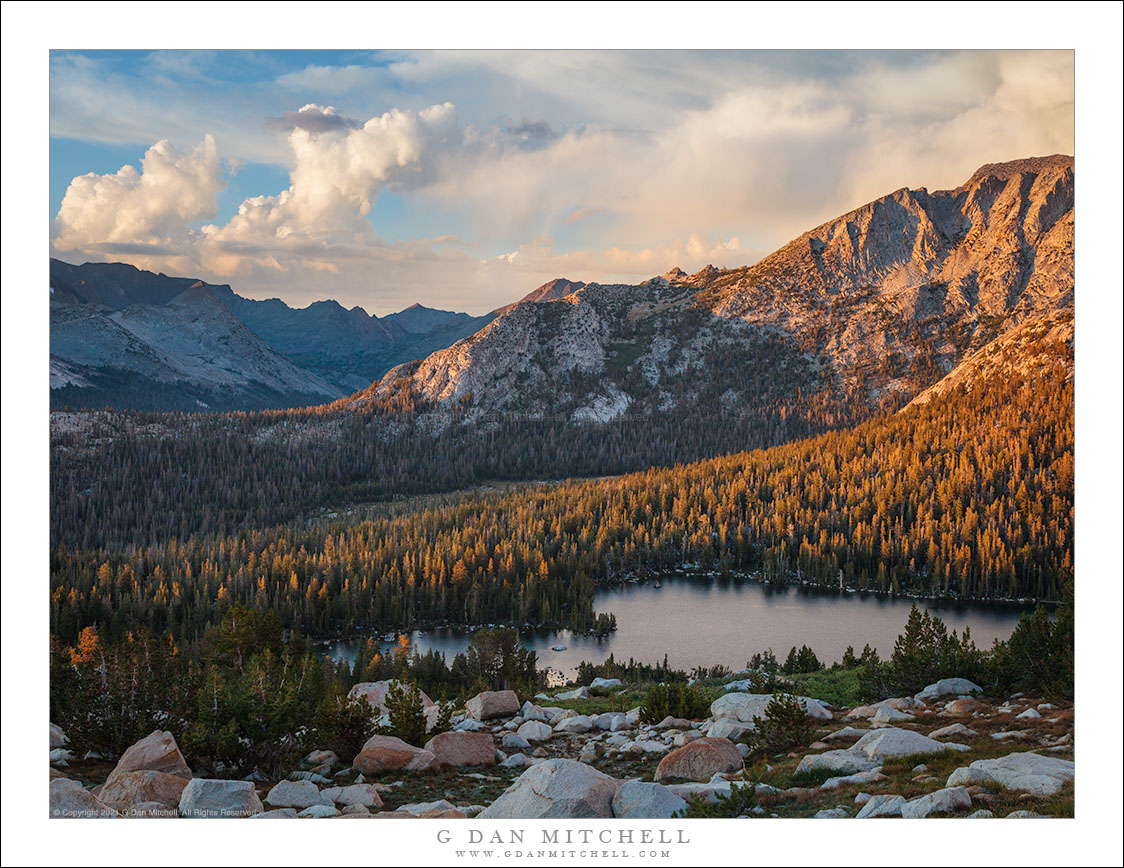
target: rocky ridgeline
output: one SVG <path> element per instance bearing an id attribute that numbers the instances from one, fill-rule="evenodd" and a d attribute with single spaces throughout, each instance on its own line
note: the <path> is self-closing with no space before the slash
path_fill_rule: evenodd
<path id="1" fill-rule="evenodd" d="M 691 798 L 715 804 L 741 786 L 754 786 L 756 804 L 742 816 L 848 818 L 956 816 L 979 818 L 998 816 L 990 809 L 1002 807 L 1006 817 L 1034 817 L 1036 803 L 1059 796 L 1074 778 L 1072 709 L 1015 695 L 998 707 L 979 700 L 979 686 L 957 677 L 932 684 L 918 694 L 845 710 L 809 697 L 799 697 L 806 715 L 814 721 L 818 738 L 803 755 L 773 756 L 765 767 L 774 783 L 746 778 L 744 738 L 764 713 L 771 696 L 744 692 L 746 682 L 731 681 L 704 721 L 667 718 L 655 724 L 642 723 L 640 708 L 592 714 L 550 703 L 589 700 L 586 687 L 521 703 L 511 690 L 485 692 L 469 700 L 451 729 L 418 746 L 385 735 L 372 736 L 348 765 L 329 750 L 312 751 L 286 781 L 218 780 L 193 775 L 171 732 L 154 732 L 127 749 L 103 783 L 90 787 L 66 775 L 72 756 L 64 732 L 51 724 L 51 817 L 322 818 L 670 818 L 686 809 Z M 460 785 L 510 784 L 487 805 L 449 801 Z M 384 715 L 389 681 L 353 687 Z M 406 793 L 425 793 L 433 798 L 386 807 Z M 623 686 L 618 681 L 600 678 L 595 686 L 611 692 Z M 788 786 L 779 786 L 782 766 L 790 771 Z"/>
<path id="2" fill-rule="evenodd" d="M 803 371 L 805 388 L 821 388 L 820 374 L 827 370 L 838 383 L 873 389 L 872 399 L 899 391 L 909 398 L 933 382 L 933 371 L 948 375 L 970 356 L 1016 327 L 1073 310 L 1074 158 L 1056 156 L 984 166 L 965 184 L 950 191 L 897 190 L 805 233 L 752 266 L 730 269 L 707 267 L 690 276 L 678 268 L 638 285 L 572 284 L 562 279 L 510 309 L 475 334 L 424 359 L 391 369 L 372 390 L 385 396 L 407 386 L 440 408 L 467 403 L 467 418 L 492 412 L 566 413 L 575 420 L 604 421 L 626 414 L 662 412 L 696 396 L 709 383 L 728 409 L 756 409 L 737 374 L 737 358 L 768 337 L 771 370 Z M 621 374 L 631 366 L 644 382 Z"/>

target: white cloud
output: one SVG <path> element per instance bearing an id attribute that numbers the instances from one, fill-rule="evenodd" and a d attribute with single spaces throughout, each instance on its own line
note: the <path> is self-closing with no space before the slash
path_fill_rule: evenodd
<path id="1" fill-rule="evenodd" d="M 483 312 L 554 276 L 588 280 L 641 279 L 671 268 L 746 264 L 809 228 L 902 186 L 938 188 L 958 185 L 983 163 L 1073 149 L 1073 58 L 1070 52 L 986 52 L 829 56 L 715 54 L 547 52 L 403 55 L 388 67 L 313 67 L 283 76 L 286 93 L 303 88 L 307 97 L 271 114 L 284 129 L 290 186 L 247 199 L 228 223 L 189 229 L 202 216 L 194 200 L 154 170 L 151 184 L 159 190 L 147 212 L 104 213 L 95 204 L 141 183 L 128 174 L 80 179 L 56 221 L 56 248 L 180 240 L 178 264 L 225 278 L 246 294 L 288 292 L 295 303 L 331 296 L 382 311 L 417 300 Z M 381 111 L 364 123 L 350 120 L 355 103 L 342 110 L 309 99 L 332 88 L 350 100 L 395 81 L 404 107 L 432 86 L 468 96 L 469 108 L 444 102 Z M 456 239 L 388 241 L 377 234 L 379 196 L 391 190 L 414 231 L 394 236 Z M 196 199 L 213 202 L 213 182 L 207 182 Z M 161 262 L 154 249 L 149 268 Z"/>
<path id="2" fill-rule="evenodd" d="M 183 247 L 188 241 L 188 225 L 194 221 L 213 217 L 216 209 L 216 195 L 225 185 L 221 165 L 213 138 L 209 135 L 188 154 L 181 154 L 165 140 L 155 143 L 143 156 L 140 172 L 130 164 L 113 174 L 99 175 L 92 173 L 73 178 L 52 227 L 54 245 L 60 249 L 98 249 L 110 245 L 131 245 L 165 250 Z"/>

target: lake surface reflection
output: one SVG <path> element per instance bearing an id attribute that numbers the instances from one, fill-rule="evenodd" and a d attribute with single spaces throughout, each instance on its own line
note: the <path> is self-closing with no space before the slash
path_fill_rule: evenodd
<path id="1" fill-rule="evenodd" d="M 539 667 L 549 666 L 570 678 L 581 661 L 601 662 L 612 653 L 621 663 L 630 659 L 655 664 L 666 658 L 674 668 L 721 664 L 740 669 L 754 653 L 771 648 L 782 661 L 791 646 L 809 645 L 826 665 L 841 658 L 848 644 L 858 653 L 867 642 L 886 658 L 904 626 L 913 600 L 856 593 L 836 593 L 791 586 L 769 586 L 747 581 L 679 577 L 662 579 L 662 587 L 650 582 L 600 590 L 594 597 L 595 611 L 615 614 L 618 630 L 604 638 L 573 634 L 567 630 L 521 630 L 522 644 L 538 653 Z M 926 601 L 916 601 L 958 632 L 968 626 L 978 647 L 987 649 L 995 638 L 1008 639 L 1021 614 L 1033 606 L 1016 603 Z M 458 628 L 410 633 L 413 644 L 421 653 L 435 648 L 449 659 L 467 648 L 471 634 Z M 331 643 L 326 650 L 334 659 L 353 659 L 360 640 L 352 639 Z M 562 644 L 564 651 L 551 650 Z"/>

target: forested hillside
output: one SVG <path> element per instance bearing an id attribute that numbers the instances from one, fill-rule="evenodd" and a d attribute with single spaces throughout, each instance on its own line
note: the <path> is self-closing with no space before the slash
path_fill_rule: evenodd
<path id="1" fill-rule="evenodd" d="M 235 602 L 277 611 L 287 625 L 317 636 L 352 629 L 449 621 L 470 624 L 499 621 L 591 628 L 594 584 L 686 565 L 708 570 L 760 573 L 763 578 L 874 590 L 994 598 L 1029 596 L 1056 600 L 1072 575 L 1073 469 L 1072 347 L 1047 335 L 1023 350 L 1041 358 L 1022 375 L 1017 368 L 992 368 L 896 415 L 773 448 L 615 478 L 468 495 L 424 508 L 362 522 L 300 523 L 270 529 L 191 535 L 154 544 L 82 549 L 61 539 L 52 556 L 52 630 L 69 643 L 83 626 L 98 624 L 112 635 L 142 626 L 194 638 Z M 160 459 L 179 469 L 172 452 Z"/>

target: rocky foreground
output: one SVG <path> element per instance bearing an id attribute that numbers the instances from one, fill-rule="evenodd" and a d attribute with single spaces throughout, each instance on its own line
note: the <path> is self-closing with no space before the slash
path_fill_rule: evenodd
<path id="1" fill-rule="evenodd" d="M 741 787 L 754 787 L 753 803 L 740 816 L 850 818 L 957 816 L 971 818 L 1073 816 L 1073 709 L 1016 694 L 997 706 L 978 699 L 979 687 L 963 679 L 945 679 L 916 694 L 855 708 L 839 708 L 809 697 L 800 697 L 806 714 L 815 721 L 817 739 L 806 751 L 769 757 L 747 767 L 745 739 L 769 702 L 769 695 L 745 693 L 746 682 L 732 681 L 704 720 L 667 718 L 654 725 L 642 723 L 639 707 L 618 711 L 629 692 L 617 681 L 597 679 L 594 697 L 585 687 L 520 704 L 513 691 L 486 692 L 470 699 L 450 730 L 418 746 L 384 735 L 373 736 L 349 763 L 330 751 L 316 750 L 286 780 L 221 780 L 194 775 L 170 732 L 154 732 L 129 748 L 100 782 L 98 758 L 75 759 L 62 730 L 51 724 L 50 815 L 54 817 L 316 818 L 671 818 L 688 809 L 688 803 L 717 803 Z M 389 681 L 353 687 L 383 715 Z"/>

